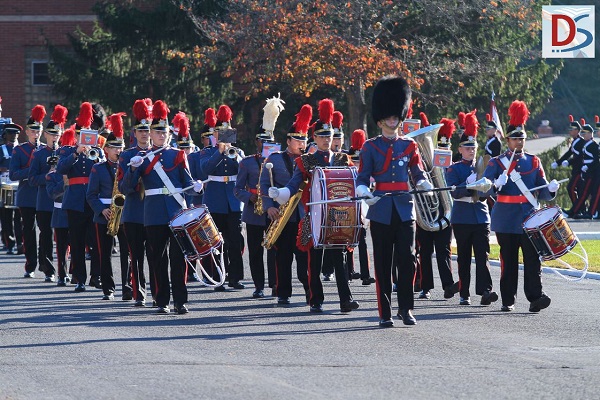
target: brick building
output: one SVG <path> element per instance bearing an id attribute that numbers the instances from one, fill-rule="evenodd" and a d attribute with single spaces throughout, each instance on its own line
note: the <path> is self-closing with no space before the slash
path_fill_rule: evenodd
<path id="1" fill-rule="evenodd" d="M 47 1 L 31 0 L 8 0 L 0 2 L 0 96 L 2 100 L 2 117 L 12 117 L 13 121 L 21 125 L 25 124 L 32 108 L 37 104 L 42 104 L 46 107 L 48 114 L 51 114 L 53 105 L 60 100 L 54 94 L 48 78 L 48 42 L 58 46 L 69 46 L 68 34 L 79 28 L 86 32 L 90 33 L 97 18 L 91 9 L 97 0 L 51 0 Z"/>

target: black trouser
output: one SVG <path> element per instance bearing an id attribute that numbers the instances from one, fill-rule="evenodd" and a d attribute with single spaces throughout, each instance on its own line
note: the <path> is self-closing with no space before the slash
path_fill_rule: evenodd
<path id="1" fill-rule="evenodd" d="M 397 282 L 397 292 L 399 309 L 409 310 L 414 308 L 414 302 L 413 289 L 416 265 L 415 246 L 415 221 L 402 221 L 396 210 L 393 207 L 390 225 L 371 221 L 370 227 L 373 244 L 374 263 L 378 306 L 380 319 L 386 320 L 391 319 L 392 311 L 391 303 L 392 285 L 392 266 L 396 264 L 398 273 Z"/>
<path id="2" fill-rule="evenodd" d="M 73 268 L 73 274 L 79 284 L 85 284 L 87 277 L 85 254 L 86 238 L 87 232 L 94 232 L 93 223 L 93 212 L 86 201 L 83 212 L 72 210 L 67 210 L 70 247 L 71 247 L 71 260 Z M 93 269 L 90 271 L 92 277 L 100 276 L 100 272 Z"/>
<path id="3" fill-rule="evenodd" d="M 264 233 L 267 227 L 259 225 L 246 224 L 247 242 L 251 275 L 256 290 L 263 290 L 265 284 L 264 253 L 264 248 L 262 244 Z M 271 280 L 274 280 L 275 268 L 275 249 L 271 249 L 267 251 L 267 266 L 269 283 L 269 287 L 272 287 Z"/>
<path id="4" fill-rule="evenodd" d="M 158 307 L 163 307 L 168 306 L 170 301 L 170 289 L 172 285 L 173 301 L 178 305 L 182 305 L 188 302 L 188 294 L 186 285 L 187 271 L 185 260 L 181 249 L 168 225 L 157 225 L 153 226 L 146 226 L 146 236 L 153 262 L 153 270 L 156 287 L 156 294 L 155 299 Z M 169 274 L 171 284 L 169 284 Z M 169 263 L 170 265 L 170 275 L 169 272 Z"/>
<path id="5" fill-rule="evenodd" d="M 452 274 L 451 257 L 451 246 L 452 230 L 450 226 L 440 231 L 427 231 L 417 226 L 416 237 L 417 262 L 419 265 L 420 286 L 422 290 L 427 291 L 434 288 L 434 284 L 432 264 L 432 256 L 435 249 L 437 265 L 443 289 L 453 285 L 454 281 Z"/>
<path id="6" fill-rule="evenodd" d="M 38 257 L 40 269 L 45 272 L 46 276 L 50 276 L 56 273 L 53 263 L 54 259 L 53 254 L 53 232 L 51 227 L 52 211 L 37 211 L 36 214 L 37 225 L 40 231 L 39 238 L 39 242 Z"/>
<path id="7" fill-rule="evenodd" d="M 320 275 L 322 269 L 324 252 L 329 254 L 328 260 L 332 263 L 335 271 L 336 282 L 340 303 L 351 301 L 352 297 L 348 283 L 346 266 L 343 261 L 343 254 L 342 249 L 316 249 L 312 246 L 309 251 L 308 260 L 309 267 L 308 276 L 310 291 L 310 305 L 312 306 L 323 303 L 324 299 L 323 287 Z"/>
<path id="8" fill-rule="evenodd" d="M 452 227 L 456 241 L 457 247 L 457 258 L 459 281 L 459 291 L 461 297 L 466 298 L 470 297 L 471 267 L 471 256 L 474 252 L 476 266 L 475 293 L 482 296 L 485 291 L 491 291 L 493 286 L 489 266 L 489 255 L 490 247 L 489 242 L 490 228 L 489 224 L 484 223 L 482 224 L 453 224 Z"/>
<path id="9" fill-rule="evenodd" d="M 576 189 L 577 193 L 577 200 L 574 204 L 570 211 L 575 215 L 579 213 L 585 213 L 587 209 L 586 202 L 591 193 L 591 190 L 594 185 L 595 176 L 591 172 L 586 174 L 585 180 L 581 175 L 578 180 Z"/>
<path id="10" fill-rule="evenodd" d="M 230 212 L 229 214 L 215 213 L 211 213 L 214 223 L 223 236 L 225 250 L 224 254 L 226 271 L 228 275 L 228 283 L 234 284 L 240 281 L 243 277 L 243 266 L 242 255 L 243 243 L 241 240 L 241 212 Z"/>
<path id="11" fill-rule="evenodd" d="M 132 270 L 130 261 L 126 235 L 125 233 L 123 223 L 119 227 L 116 238 L 118 239 L 119 243 L 119 256 L 121 271 L 122 292 L 124 295 L 127 294 L 133 296 L 132 281 Z M 117 243 L 113 237 L 113 239 L 113 246 Z"/>
<path id="12" fill-rule="evenodd" d="M 136 223 L 124 222 L 124 229 L 126 236 L 126 241 L 119 243 L 122 253 L 125 249 L 124 245 L 127 244 L 131 261 L 131 273 L 133 296 L 136 301 L 145 301 L 146 297 L 146 279 L 144 271 L 144 264 L 145 250 L 148 251 L 148 244 L 143 224 Z M 148 253 L 149 273 L 151 292 L 154 298 L 154 279 L 151 266 L 150 257 Z"/>
<path id="13" fill-rule="evenodd" d="M 298 280 L 302 283 L 307 296 L 310 292 L 308 281 L 308 253 L 299 249 L 296 244 L 296 239 L 298 232 L 298 222 L 292 222 L 288 221 L 274 245 L 276 251 L 275 260 L 277 297 L 291 297 L 292 293 L 292 263 L 295 255 Z M 319 278 L 317 273 L 317 280 Z"/>
<path id="14" fill-rule="evenodd" d="M 66 263 L 67 257 L 67 252 L 69 245 L 69 232 L 68 228 L 54 228 L 54 232 L 56 244 L 57 260 L 57 267 L 58 275 L 60 279 L 64 279 L 67 275 Z"/>
<path id="15" fill-rule="evenodd" d="M 0 221 L 2 229 L 3 239 L 7 249 L 13 249 L 16 243 L 19 246 L 22 242 L 22 234 L 21 215 L 18 209 L 2 207 L 0 210 Z"/>
<path id="16" fill-rule="evenodd" d="M 578 188 L 580 177 L 580 170 L 576 171 L 572 170 L 570 178 L 567 185 L 567 192 L 572 203 L 571 212 L 575 207 L 579 198 L 577 190 Z"/>
<path id="17" fill-rule="evenodd" d="M 361 279 L 368 279 L 371 277 L 370 272 L 369 259 L 369 255 L 366 240 L 366 228 L 360 228 L 359 233 L 358 251 L 359 259 L 360 271 Z M 354 254 L 356 251 L 356 247 L 352 252 L 348 252 L 347 257 L 348 272 L 351 274 L 355 272 L 354 263 Z"/>
<path id="18" fill-rule="evenodd" d="M 101 273 L 102 288 L 105 295 L 114 294 L 116 285 L 114 279 L 112 264 L 112 251 L 114 247 L 114 237 L 108 234 L 106 224 L 95 223 L 96 242 L 96 246 L 98 250 Z M 128 262 L 123 263 L 120 257 L 121 281 L 123 294 L 132 292 L 129 275 L 129 267 Z M 120 243 L 125 244 L 125 240 L 122 226 L 120 226 L 118 234 Z M 123 247 L 122 252 L 126 254 L 126 249 Z"/>
<path id="19" fill-rule="evenodd" d="M 96 242 L 96 235 L 93 221 L 92 217 L 92 227 L 86 233 L 86 244 L 89 252 L 90 260 L 90 273 L 91 277 L 90 280 L 90 284 L 93 279 L 100 279 L 101 271 L 100 259 L 98 246 Z"/>
<path id="20" fill-rule="evenodd" d="M 500 288 L 503 305 L 508 306 L 515 304 L 517 293 L 519 264 L 518 255 L 520 247 L 522 251 L 524 263 L 524 290 L 527 300 L 531 302 L 540 298 L 543 293 L 541 275 L 541 264 L 536 251 L 528 236 L 524 233 L 520 234 L 502 233 L 496 232 L 496 236 L 500 247 L 501 272 L 500 283 Z"/>
<path id="21" fill-rule="evenodd" d="M 24 250 L 26 259 L 25 270 L 28 273 L 34 272 L 38 264 L 37 252 L 36 226 L 35 221 L 36 211 L 34 207 L 21 207 L 20 209 L 22 220 L 23 232 L 22 230 Z M 43 267 L 40 264 L 40 270 L 44 272 L 41 268 Z"/>

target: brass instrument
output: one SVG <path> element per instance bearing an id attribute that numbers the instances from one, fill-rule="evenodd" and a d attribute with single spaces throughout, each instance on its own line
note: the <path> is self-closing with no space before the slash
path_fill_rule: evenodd
<path id="1" fill-rule="evenodd" d="M 262 244 L 266 249 L 271 249 L 282 232 L 282 231 L 296 208 L 301 198 L 303 190 L 307 183 L 305 180 L 300 186 L 298 192 L 293 196 L 284 204 L 279 206 L 279 218 L 271 222 L 265 234 Z"/>
<path id="2" fill-rule="evenodd" d="M 97 149 L 92 147 L 87 151 L 86 152 L 86 156 L 89 160 L 96 161 L 100 157 L 100 153 Z"/>
<path id="3" fill-rule="evenodd" d="M 414 194 L 415 200 L 417 223 L 421 228 L 427 231 L 439 231 L 449 227 L 453 201 L 449 191 L 435 191 L 432 197 L 422 193 L 418 193 Z M 425 175 L 435 188 L 441 188 L 447 186 L 444 172 L 442 168 L 433 166 L 434 143 L 437 143 L 437 136 L 442 124 L 437 124 L 422 128 L 409 133 L 405 137 L 414 139 L 417 144 L 423 163 Z"/>
<path id="4" fill-rule="evenodd" d="M 119 192 L 118 187 L 118 181 L 116 176 L 115 176 L 112 195 L 112 201 L 110 206 L 111 216 L 107 224 L 107 234 L 112 236 L 116 236 L 119 230 L 120 222 L 125 200 L 125 196 Z"/>
<path id="5" fill-rule="evenodd" d="M 491 158 L 492 157 L 488 154 L 479 157 L 477 161 L 475 170 L 476 176 L 476 180 L 477 180 L 481 179 L 486 168 Z M 472 198 L 474 202 L 478 202 L 480 197 L 478 192 L 476 191 L 472 194 Z"/>

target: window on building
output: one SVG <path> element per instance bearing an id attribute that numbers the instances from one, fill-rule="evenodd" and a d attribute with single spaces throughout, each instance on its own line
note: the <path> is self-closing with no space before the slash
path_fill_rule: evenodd
<path id="1" fill-rule="evenodd" d="M 48 61 L 32 61 L 32 84 L 35 86 L 46 85 L 50 85 L 51 83 L 49 75 L 48 66 Z"/>

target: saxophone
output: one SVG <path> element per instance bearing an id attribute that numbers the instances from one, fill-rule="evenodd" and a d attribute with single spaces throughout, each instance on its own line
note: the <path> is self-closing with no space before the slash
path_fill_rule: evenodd
<path id="1" fill-rule="evenodd" d="M 261 166 L 259 174 L 259 177 L 258 182 L 256 186 L 257 192 L 257 200 L 254 204 L 254 212 L 255 214 L 260 216 L 264 214 L 262 196 L 260 188 L 260 179 L 264 168 Z"/>
<path id="2" fill-rule="evenodd" d="M 117 235 L 119 229 L 121 217 L 125 200 L 125 196 L 119 192 L 118 187 L 118 180 L 116 176 L 115 176 L 112 195 L 112 201 L 110 207 L 111 212 L 111 216 L 107 224 L 107 234 L 113 236 L 113 237 Z"/>
<path id="3" fill-rule="evenodd" d="M 281 234 L 283 229 L 289 220 L 292 214 L 296 208 L 302 196 L 303 190 L 307 183 L 305 180 L 300 186 L 298 192 L 293 196 L 284 204 L 279 206 L 279 218 L 271 222 L 265 234 L 262 244 L 267 250 L 272 248 L 278 238 Z"/>

